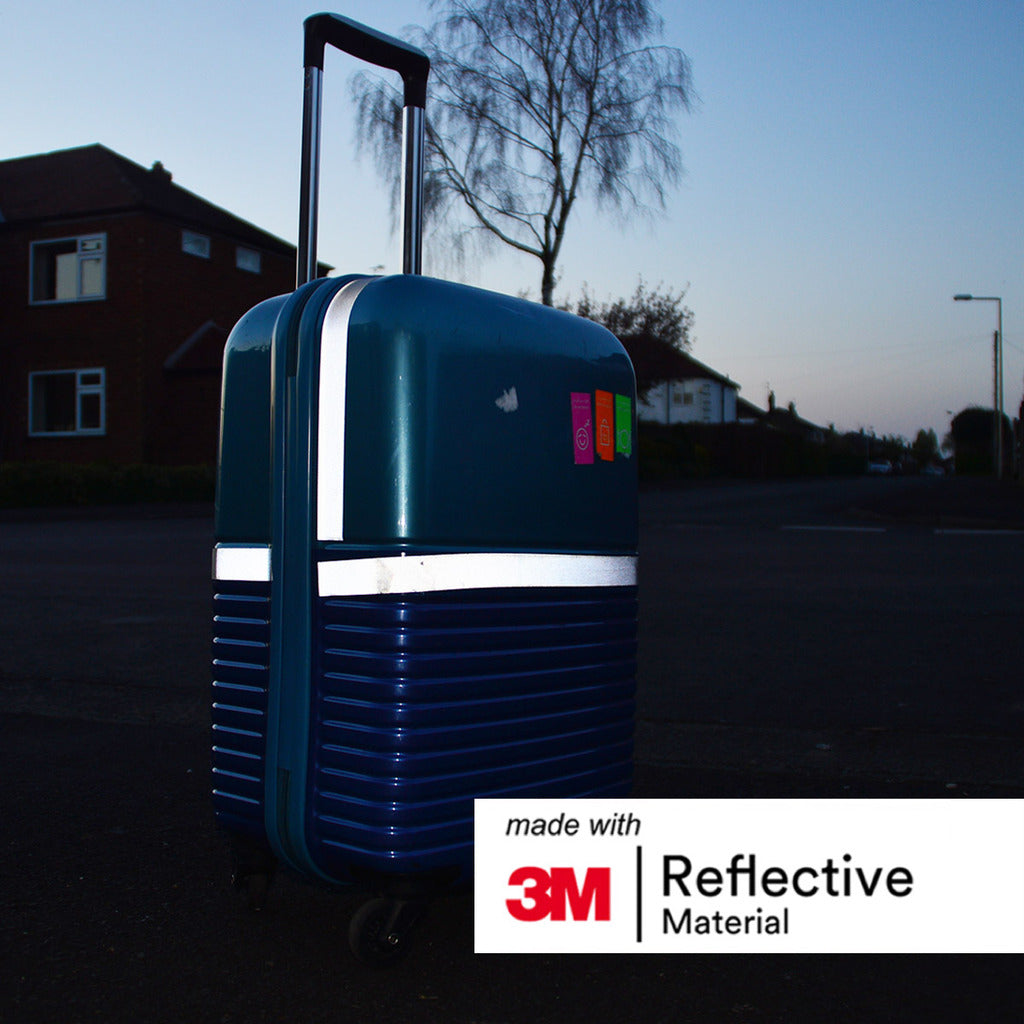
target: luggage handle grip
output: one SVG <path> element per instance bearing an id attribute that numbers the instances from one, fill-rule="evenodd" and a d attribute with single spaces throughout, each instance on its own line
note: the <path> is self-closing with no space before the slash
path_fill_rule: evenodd
<path id="1" fill-rule="evenodd" d="M 317 276 L 317 243 L 320 139 L 324 50 L 327 44 L 374 65 L 399 72 L 404 81 L 402 176 L 403 209 L 402 218 L 403 252 L 403 274 L 420 274 L 422 264 L 422 241 L 425 108 L 426 86 L 430 65 L 428 56 L 417 48 L 339 15 L 317 13 L 304 21 L 304 92 L 300 193 L 300 217 L 297 259 L 296 286 L 300 287 Z"/>
<path id="2" fill-rule="evenodd" d="M 400 73 L 405 85 L 405 106 L 425 107 L 426 85 L 430 67 L 429 58 L 416 47 L 339 15 L 329 14 L 317 14 L 305 19 L 304 68 L 315 67 L 323 70 L 325 45 L 330 45 L 366 62 Z"/>

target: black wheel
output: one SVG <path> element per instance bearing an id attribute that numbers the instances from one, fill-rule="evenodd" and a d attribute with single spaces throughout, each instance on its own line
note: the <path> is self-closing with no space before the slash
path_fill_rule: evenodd
<path id="1" fill-rule="evenodd" d="M 276 859 L 268 848 L 260 844 L 241 837 L 232 837 L 231 851 L 232 867 L 232 887 L 239 897 L 244 907 L 251 911 L 259 911 L 265 908 L 268 891 L 273 881 L 277 866 Z"/>
<path id="2" fill-rule="evenodd" d="M 243 907 L 248 911 L 257 912 L 264 910 L 266 906 L 267 896 L 271 881 L 271 876 L 264 873 L 252 873 L 244 876 L 235 875 L 232 879 L 232 885 Z"/>
<path id="3" fill-rule="evenodd" d="M 420 909 L 407 902 L 384 898 L 375 898 L 366 902 L 356 911 L 351 920 L 349 930 L 349 942 L 353 953 L 360 962 L 373 968 L 385 968 L 395 965 L 405 957 L 410 947 L 409 939 L 412 927 L 420 917 Z"/>

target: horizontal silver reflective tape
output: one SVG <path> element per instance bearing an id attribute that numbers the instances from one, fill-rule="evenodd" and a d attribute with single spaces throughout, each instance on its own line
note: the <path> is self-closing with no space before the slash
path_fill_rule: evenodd
<path id="1" fill-rule="evenodd" d="M 416 555 L 320 562 L 318 566 L 318 592 L 320 597 L 339 597 L 501 588 L 592 587 L 634 586 L 637 578 L 636 558 L 632 556 L 607 556 L 531 553 L 454 553 L 424 556 Z"/>
<path id="2" fill-rule="evenodd" d="M 214 549 L 213 575 L 215 580 L 254 582 L 271 582 L 270 545 L 217 545 Z"/>

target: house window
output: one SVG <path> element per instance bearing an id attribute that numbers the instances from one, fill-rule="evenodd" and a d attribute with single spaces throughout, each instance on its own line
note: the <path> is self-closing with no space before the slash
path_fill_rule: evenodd
<path id="1" fill-rule="evenodd" d="M 106 234 L 33 242 L 30 247 L 30 302 L 34 304 L 96 300 L 105 298 L 105 276 Z"/>
<path id="2" fill-rule="evenodd" d="M 83 369 L 79 370 L 38 372 L 29 374 L 29 436 L 54 436 L 101 435 L 105 433 L 105 369 Z"/>
<path id="3" fill-rule="evenodd" d="M 692 392 L 686 391 L 683 397 L 683 404 L 688 406 L 692 406 L 694 402 L 694 396 Z"/>
<path id="4" fill-rule="evenodd" d="M 206 259 L 210 259 L 211 247 L 210 239 L 208 236 L 195 232 L 187 230 L 182 230 L 182 252 Z"/>
<path id="5" fill-rule="evenodd" d="M 258 274 L 261 272 L 261 254 L 257 251 L 239 246 L 236 249 L 236 265 L 239 269 Z"/>

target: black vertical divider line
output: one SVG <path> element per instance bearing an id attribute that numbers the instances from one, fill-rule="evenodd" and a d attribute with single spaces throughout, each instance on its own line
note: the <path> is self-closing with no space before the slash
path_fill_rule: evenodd
<path id="1" fill-rule="evenodd" d="M 637 846 L 636 852 L 636 940 L 638 944 L 642 942 L 642 847 Z"/>

